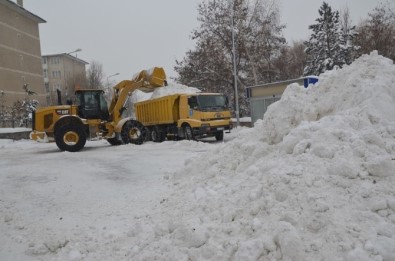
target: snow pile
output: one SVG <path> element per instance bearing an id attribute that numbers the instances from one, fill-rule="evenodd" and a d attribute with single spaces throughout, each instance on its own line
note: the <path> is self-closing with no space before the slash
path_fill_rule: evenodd
<path id="1" fill-rule="evenodd" d="M 200 90 L 194 87 L 190 87 L 188 86 L 175 83 L 169 83 L 169 85 L 164 87 L 155 89 L 151 97 L 151 99 L 162 97 L 167 95 L 176 94 L 192 94 L 200 92 Z"/>
<path id="2" fill-rule="evenodd" d="M 152 220 L 150 224 L 137 222 L 131 236 L 136 238 L 128 257 L 135 260 L 147 259 L 188 260 L 395 260 L 395 87 L 395 67 L 391 61 L 374 52 L 358 59 L 351 65 L 340 70 L 329 72 L 321 76 L 319 84 L 305 88 L 296 84 L 289 85 L 280 101 L 270 106 L 263 120 L 257 123 L 255 128 L 239 132 L 239 137 L 214 149 L 197 158 L 187 161 L 184 169 L 168 177 L 173 194 L 163 200 L 160 219 Z"/>
<path id="3" fill-rule="evenodd" d="M 176 94 L 191 94 L 200 92 L 200 90 L 194 87 L 188 87 L 190 86 L 183 85 L 176 83 L 170 83 L 166 86 L 154 89 L 154 91 L 150 93 L 145 93 L 139 90 L 135 90 L 132 95 L 131 97 L 131 101 L 134 102 L 145 101 L 145 100 L 158 98 L 169 95 Z"/>

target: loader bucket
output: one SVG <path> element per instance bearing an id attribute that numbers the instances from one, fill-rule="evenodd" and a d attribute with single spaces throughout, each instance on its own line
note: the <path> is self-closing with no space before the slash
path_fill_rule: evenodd
<path id="1" fill-rule="evenodd" d="M 143 80 L 144 82 L 143 87 L 140 88 L 142 91 L 149 92 L 154 90 L 155 88 L 160 87 L 167 85 L 166 80 L 166 75 L 164 69 L 161 67 L 155 67 L 148 70 L 144 70 L 140 72 L 137 76 L 134 77 L 134 80 L 137 81 Z"/>

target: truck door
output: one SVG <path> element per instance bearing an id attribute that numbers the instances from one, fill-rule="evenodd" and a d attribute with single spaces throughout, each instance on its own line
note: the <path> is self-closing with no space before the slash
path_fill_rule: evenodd
<path id="1" fill-rule="evenodd" d="M 179 104 L 180 110 L 179 109 L 180 115 L 180 119 L 185 119 L 189 118 L 189 107 L 187 99 L 187 96 L 183 95 L 180 96 Z"/>

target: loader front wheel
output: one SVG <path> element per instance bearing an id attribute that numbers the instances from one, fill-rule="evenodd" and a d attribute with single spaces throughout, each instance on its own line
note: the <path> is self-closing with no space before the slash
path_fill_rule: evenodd
<path id="1" fill-rule="evenodd" d="M 133 120 L 129 120 L 123 125 L 121 133 L 121 137 L 124 144 L 132 143 L 133 144 L 139 145 L 143 143 L 145 138 L 144 135 L 144 127 L 140 122 Z"/>
<path id="2" fill-rule="evenodd" d="M 86 140 L 86 135 L 82 126 L 83 125 L 77 125 L 69 124 L 61 127 L 56 131 L 55 136 L 55 141 L 59 149 L 63 151 L 76 152 L 80 150 L 85 146 Z"/>

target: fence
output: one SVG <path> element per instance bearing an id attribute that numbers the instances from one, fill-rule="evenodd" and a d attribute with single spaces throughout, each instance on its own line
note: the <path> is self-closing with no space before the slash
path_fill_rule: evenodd
<path id="1" fill-rule="evenodd" d="M 0 118 L 0 127 L 3 128 L 15 128 L 20 127 L 31 128 L 32 126 L 32 120 L 30 119 L 25 119 L 15 118 L 9 117 L 11 118 Z"/>

